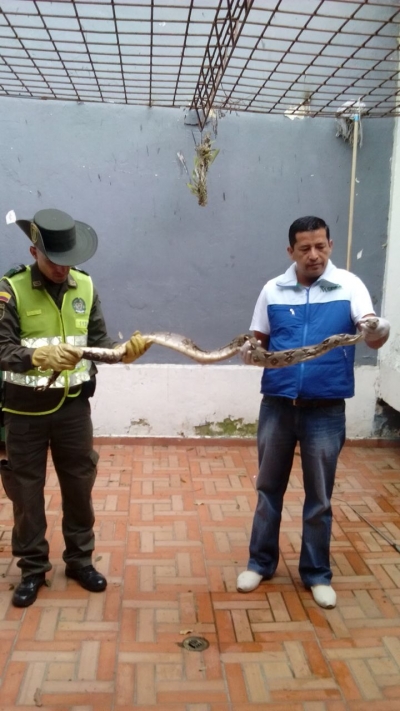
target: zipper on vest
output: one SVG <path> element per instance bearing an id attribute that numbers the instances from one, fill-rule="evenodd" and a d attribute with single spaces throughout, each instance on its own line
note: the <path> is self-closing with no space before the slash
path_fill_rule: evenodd
<path id="1" fill-rule="evenodd" d="M 64 302 L 67 292 L 64 293 L 61 306 L 61 309 L 59 309 L 53 298 L 49 294 L 45 288 L 44 293 L 50 302 L 53 308 L 56 309 L 59 318 L 59 322 L 61 331 L 61 335 L 65 344 L 66 338 L 64 324 L 62 317 L 62 309 L 64 305 Z M 65 373 L 63 374 L 64 382 L 64 400 L 69 388 L 69 376 Z"/>
<path id="2" fill-rule="evenodd" d="M 62 316 L 64 304 L 65 299 L 68 292 L 66 291 L 63 296 L 61 307 L 61 309 L 59 309 L 59 314 L 62 332 L 63 342 L 66 343 L 66 337 L 64 323 Z M 69 373 L 68 371 L 64 371 L 64 376 L 63 374 L 64 380 L 65 396 L 67 395 L 69 388 Z"/>
<path id="3" fill-rule="evenodd" d="M 309 305 L 310 287 L 304 287 L 306 291 L 306 301 L 305 316 L 303 334 L 302 343 L 302 347 L 307 346 L 307 342 L 309 319 Z M 302 389 L 304 376 L 304 370 L 305 362 L 300 363 L 300 371 L 298 389 L 298 394 L 300 394 Z"/>

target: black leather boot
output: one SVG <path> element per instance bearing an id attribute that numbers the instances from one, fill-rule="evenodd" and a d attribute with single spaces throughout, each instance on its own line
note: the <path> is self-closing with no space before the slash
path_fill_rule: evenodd
<path id="1" fill-rule="evenodd" d="M 92 592 L 101 592 L 107 587 L 107 581 L 105 577 L 95 569 L 92 565 L 89 565 L 81 568 L 72 568 L 66 567 L 65 572 L 66 577 L 76 580 L 83 588 Z"/>
<path id="2" fill-rule="evenodd" d="M 15 589 L 12 598 L 12 604 L 17 607 L 26 607 L 31 605 L 36 600 L 39 588 L 45 584 L 45 573 L 41 573 L 37 574 L 32 574 L 22 578 L 21 582 Z"/>

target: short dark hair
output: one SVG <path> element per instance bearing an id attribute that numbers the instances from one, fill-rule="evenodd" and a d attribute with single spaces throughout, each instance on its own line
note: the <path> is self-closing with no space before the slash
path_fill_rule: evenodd
<path id="1" fill-rule="evenodd" d="M 326 232 L 326 236 L 329 241 L 330 237 L 330 232 L 329 227 L 323 219 L 315 216 L 307 216 L 296 219 L 292 224 L 289 229 L 289 242 L 291 247 L 294 247 L 296 240 L 296 234 L 300 232 L 312 231 L 320 229 L 325 228 Z"/>

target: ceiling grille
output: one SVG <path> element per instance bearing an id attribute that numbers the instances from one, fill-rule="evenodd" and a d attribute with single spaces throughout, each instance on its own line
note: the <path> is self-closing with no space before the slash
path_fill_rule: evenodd
<path id="1" fill-rule="evenodd" d="M 343 103 L 361 101 L 364 105 L 363 117 L 399 116 L 399 73 L 400 1 L 395 0 L 138 0 L 129 2 L 116 0 L 0 0 L 0 96 L 185 108 L 195 109 L 200 117 L 207 117 L 210 110 L 267 113 L 305 114 L 323 117 L 334 116 Z"/>

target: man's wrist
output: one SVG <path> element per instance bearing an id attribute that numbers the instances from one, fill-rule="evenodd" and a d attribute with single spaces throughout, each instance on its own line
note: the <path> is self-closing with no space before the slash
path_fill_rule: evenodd
<path id="1" fill-rule="evenodd" d="M 368 336 L 364 338 L 366 345 L 371 348 L 376 350 L 382 347 L 387 341 L 389 337 L 389 333 L 388 333 L 378 339 L 372 340 L 368 340 Z"/>

